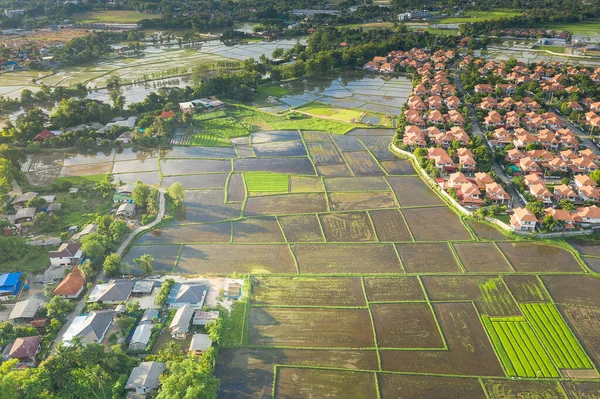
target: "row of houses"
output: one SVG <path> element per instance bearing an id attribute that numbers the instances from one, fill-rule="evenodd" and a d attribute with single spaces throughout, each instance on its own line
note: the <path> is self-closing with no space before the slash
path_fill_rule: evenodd
<path id="1" fill-rule="evenodd" d="M 525 208 L 515 208 L 514 212 L 511 216 L 510 224 L 513 230 L 517 231 L 528 232 L 534 231 L 538 226 L 543 227 L 545 216 L 552 216 L 552 218 L 560 223 L 560 230 L 566 231 L 570 231 L 583 228 L 593 228 L 600 227 L 600 209 L 596 205 L 588 207 L 581 207 L 571 212 L 565 210 L 557 209 L 550 207 L 545 208 L 544 214 L 544 218 L 538 219 L 533 212 Z"/>
<path id="2" fill-rule="evenodd" d="M 484 205 L 484 199 L 495 205 L 504 205 L 510 203 L 510 197 L 502 185 L 494 181 L 488 173 L 482 172 L 475 172 L 471 178 L 460 172 L 456 172 L 448 175 L 446 179 L 441 177 L 435 180 L 442 190 L 449 192 L 453 190 L 461 205 L 467 208 L 476 208 Z"/>
<path id="3" fill-rule="evenodd" d="M 565 150 L 557 153 L 553 153 L 546 150 L 536 150 L 522 151 L 518 148 L 514 148 L 506 152 L 505 160 L 509 163 L 513 164 L 519 168 L 514 170 L 516 175 L 525 174 L 530 174 L 556 176 L 564 176 L 574 174 L 588 174 L 600 168 L 600 157 L 589 149 L 581 150 L 576 152 L 571 150 Z"/>
<path id="4" fill-rule="evenodd" d="M 439 50 L 431 54 L 430 50 L 413 48 L 409 51 L 403 51 L 399 50 L 390 52 L 387 56 L 375 56 L 373 60 L 368 62 L 364 65 L 364 69 L 375 72 L 388 73 L 396 71 L 397 67 L 402 69 L 411 68 L 415 69 L 422 68 L 429 70 L 442 70 L 446 69 L 446 65 L 456 56 L 455 52 L 448 50 Z"/>

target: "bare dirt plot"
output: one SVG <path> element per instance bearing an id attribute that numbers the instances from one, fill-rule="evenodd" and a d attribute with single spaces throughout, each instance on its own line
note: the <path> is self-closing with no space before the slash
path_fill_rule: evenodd
<path id="1" fill-rule="evenodd" d="M 112 167 L 112 163 L 97 163 L 95 164 L 87 164 L 68 166 L 63 167 L 60 172 L 60 177 L 75 176 L 85 176 L 92 175 L 105 174 L 110 173 Z"/>
<path id="2" fill-rule="evenodd" d="M 285 141 L 300 140 L 301 137 L 298 131 L 292 130 L 285 130 L 281 131 L 264 131 L 252 133 L 250 134 L 251 140 L 253 144 L 260 143 L 264 143 L 280 141 Z"/>
<path id="3" fill-rule="evenodd" d="M 55 168 L 53 169 L 45 169 L 27 173 L 26 176 L 28 183 L 35 186 L 47 186 L 52 184 L 58 177 L 60 172 L 60 168 Z"/>
<path id="4" fill-rule="evenodd" d="M 486 395 L 478 379 L 442 377 L 436 376 L 404 375 L 381 373 L 378 375 L 380 385 L 381 399 L 454 399 L 458 398 L 481 399 L 486 399 Z"/>
<path id="5" fill-rule="evenodd" d="M 358 151 L 354 152 L 347 152 L 343 154 L 346 160 L 348 165 L 353 172 L 357 176 L 376 176 L 385 175 L 385 173 L 379 166 L 373 157 L 366 151 Z"/>
<path id="6" fill-rule="evenodd" d="M 574 238 L 567 240 L 579 253 L 583 255 L 596 256 L 600 256 L 600 242 L 597 240 L 586 239 L 580 238 Z"/>
<path id="7" fill-rule="evenodd" d="M 397 257 L 391 244 L 297 244 L 291 247 L 298 261 L 300 273 L 362 273 L 366 274 L 373 273 L 403 273 Z"/>
<path id="8" fill-rule="evenodd" d="M 600 295 L 600 279 L 591 276 L 571 275 L 566 275 L 560 276 L 541 276 L 542 280 L 555 302 L 562 304 L 578 305 L 583 306 L 590 306 L 594 307 L 598 306 L 598 299 Z"/>
<path id="9" fill-rule="evenodd" d="M 275 217 L 263 217 L 259 218 L 252 218 L 233 222 L 233 243 L 285 243 L 285 239 Z"/>
<path id="10" fill-rule="evenodd" d="M 332 139 L 329 133 L 325 131 L 302 131 L 301 133 L 303 137 L 303 138 L 307 143 L 320 142 L 332 142 Z"/>
<path id="11" fill-rule="evenodd" d="M 120 182 L 123 184 L 127 184 L 134 183 L 139 180 L 148 185 L 154 185 L 158 186 L 160 183 L 160 176 L 157 170 L 153 172 L 146 172 L 134 173 L 120 174 L 114 176 L 115 182 Z"/>
<path id="12" fill-rule="evenodd" d="M 255 153 L 257 157 L 266 157 L 289 156 L 301 156 L 306 155 L 306 150 L 302 141 L 293 141 L 271 142 L 267 143 L 253 144 L 254 153 Z"/>
<path id="13" fill-rule="evenodd" d="M 375 241 L 375 236 L 368 216 L 366 212 L 341 212 L 339 213 L 323 214 L 319 215 L 325 236 L 327 242 L 364 242 Z"/>
<path id="14" fill-rule="evenodd" d="M 312 215 L 308 214 L 306 215 L 298 215 L 282 216 L 278 218 L 279 222 L 288 242 L 323 242 L 324 238 L 322 234 L 317 215 Z"/>
<path id="15" fill-rule="evenodd" d="M 469 303 L 440 303 L 433 304 L 434 310 L 448 346 L 448 351 L 401 351 L 385 350 L 381 351 L 382 366 L 384 370 L 404 372 L 461 375 L 500 376 L 505 376 L 474 307 Z"/>
<path id="16" fill-rule="evenodd" d="M 562 385 L 570 398 L 575 399 L 600 399 L 600 383 L 596 382 L 562 382 Z"/>
<path id="17" fill-rule="evenodd" d="M 401 159 L 396 160 L 384 161 L 379 162 L 388 175 L 415 175 L 416 173 L 414 167 L 410 161 Z"/>
<path id="18" fill-rule="evenodd" d="M 222 244 L 206 244 L 204 245 L 185 245 L 182 250 L 176 271 L 180 273 L 198 274 L 205 273 L 228 274 L 233 272 L 261 274 L 272 273 L 296 273 L 295 263 L 287 245 L 267 244 L 244 245 Z"/>
<path id="19" fill-rule="evenodd" d="M 123 263 L 129 266 L 132 273 L 135 274 L 143 274 L 140 268 L 133 260 L 144 254 L 149 254 L 153 256 L 154 260 L 152 263 L 153 270 L 159 272 L 171 272 L 174 270 L 177 257 L 180 250 L 180 245 L 154 245 L 150 246 L 136 246 L 132 247 L 123 259 Z"/>
<path id="20" fill-rule="evenodd" d="M 324 192 L 325 188 L 321 177 L 314 176 L 303 176 L 291 175 L 290 178 L 290 192 L 293 193 L 316 192 Z"/>
<path id="21" fill-rule="evenodd" d="M 237 155 L 233 147 L 211 147 L 189 146 L 173 146 L 175 147 L 163 148 L 161 150 L 161 158 L 182 158 L 186 159 L 193 158 L 208 158 L 213 159 L 232 158 L 236 158 Z"/>
<path id="22" fill-rule="evenodd" d="M 596 364 L 600 363 L 600 334 L 597 333 L 600 331 L 600 308 L 595 308 L 572 306 L 558 306 L 561 312 L 567 320 L 577 337 L 583 345 L 588 353 L 594 360 Z M 582 290 L 580 287 L 572 290 Z"/>
<path id="23" fill-rule="evenodd" d="M 503 279 L 507 285 L 512 294 L 518 302 L 542 302 L 549 301 L 550 299 L 542 286 L 536 276 L 528 275 L 504 275 Z"/>
<path id="24" fill-rule="evenodd" d="M 167 176 L 163 177 L 162 184 L 163 187 L 170 187 L 175 182 L 180 182 L 185 189 L 209 189 L 224 188 L 229 174 L 225 173 L 219 173 L 217 174 L 184 175 L 180 176 Z"/>
<path id="25" fill-rule="evenodd" d="M 158 158 L 150 158 L 143 160 L 134 160 L 115 162 L 113 166 L 112 173 L 116 174 L 121 173 L 130 173 L 141 172 L 154 171 L 158 170 Z"/>
<path id="26" fill-rule="evenodd" d="M 391 142 L 390 138 L 385 136 L 364 136 L 359 138 L 365 146 L 372 154 L 377 160 L 382 161 L 390 161 L 398 158 L 390 151 L 389 146 Z"/>
<path id="27" fill-rule="evenodd" d="M 324 178 L 325 186 L 328 192 L 341 192 L 364 191 L 390 191 L 390 188 L 384 177 L 374 176 L 370 177 L 332 177 Z"/>
<path id="28" fill-rule="evenodd" d="M 377 359 L 375 350 L 316 350 L 306 349 L 300 350 L 263 348 L 259 349 L 245 348 L 238 348 L 234 349 L 220 349 L 215 374 L 220 378 L 221 388 L 218 397 L 228 399 L 272 399 L 272 391 L 274 366 L 284 364 L 290 365 L 341 368 L 367 370 L 377 370 Z"/>
<path id="29" fill-rule="evenodd" d="M 243 176 L 241 173 L 233 173 L 230 177 L 228 182 L 227 189 L 227 202 L 239 202 L 244 200 L 246 196 L 245 190 L 245 186 Z"/>
<path id="30" fill-rule="evenodd" d="M 583 271 L 581 267 L 571 253 L 561 248 L 542 244 L 530 243 L 498 243 L 498 246 L 508 259 L 517 272 L 579 272 Z"/>
<path id="31" fill-rule="evenodd" d="M 460 273 L 462 272 L 454 256 L 446 243 L 428 243 L 424 244 L 395 244 L 405 269 L 409 273 Z"/>
<path id="32" fill-rule="evenodd" d="M 378 341 L 379 348 L 442 348 L 444 345 L 431 310 L 427 303 L 397 303 L 395 304 L 375 304 L 371 305 L 374 323 Z"/>
<path id="33" fill-rule="evenodd" d="M 316 165 L 341 164 L 345 162 L 334 143 L 322 142 L 320 143 L 308 143 L 307 146 L 311 158 Z"/>
<path id="34" fill-rule="evenodd" d="M 456 213 L 447 207 L 435 207 L 433 208 L 419 208 L 403 209 L 402 212 L 411 231 L 416 241 L 432 241 L 455 240 L 471 240 L 471 236 L 462 223 Z"/>
<path id="35" fill-rule="evenodd" d="M 231 170 L 231 160 L 216 160 L 194 159 L 168 159 L 170 160 L 161 159 L 161 170 L 163 175 L 176 175 L 189 174 L 212 173 L 229 173 Z"/>
<path id="36" fill-rule="evenodd" d="M 593 271 L 597 273 L 600 273 L 600 258 L 584 257 L 582 257 L 582 259 L 587 266 Z"/>
<path id="37" fill-rule="evenodd" d="M 434 191 L 429 188 L 418 176 L 404 176 L 402 177 L 390 176 L 386 178 L 390 184 L 397 197 L 401 207 L 422 206 L 427 206 L 440 205 L 444 204 L 443 202 Z"/>
<path id="38" fill-rule="evenodd" d="M 377 391 L 375 377 L 374 373 L 348 371 L 295 368 L 284 367 L 279 369 L 275 389 L 275 397 L 281 399 L 327 397 L 373 398 L 377 396 Z"/>
<path id="39" fill-rule="evenodd" d="M 255 308 L 250 308 L 248 323 L 248 344 L 253 345 L 300 347 L 314 347 L 369 348 L 374 347 L 374 340 L 372 330 L 366 327 L 370 325 L 370 317 L 367 309 L 326 309 L 304 308 Z"/>
<path id="40" fill-rule="evenodd" d="M 172 225 L 152 230 L 140 237 L 136 243 L 139 245 L 149 245 L 183 243 L 197 243 L 214 242 L 227 243 L 230 241 L 231 227 L 231 222 L 225 222 L 223 223 L 184 225 Z"/>
<path id="41" fill-rule="evenodd" d="M 316 175 L 312 162 L 306 157 L 299 157 L 297 158 L 254 158 L 238 159 L 234 160 L 235 171 L 239 172 L 250 171 L 260 171 L 291 174 L 312 175 Z"/>
<path id="42" fill-rule="evenodd" d="M 497 228 L 485 223 L 478 222 L 470 220 L 465 221 L 471 228 L 474 232 L 477 237 L 484 240 L 505 240 L 506 236 Z"/>
<path id="43" fill-rule="evenodd" d="M 366 149 L 365 148 L 357 136 L 347 136 L 349 135 L 342 136 L 336 135 L 332 137 L 342 152 L 362 151 Z"/>
<path id="44" fill-rule="evenodd" d="M 504 399 L 525 398 L 548 399 L 567 399 L 557 382 L 543 381 L 524 381 L 502 380 L 484 380 L 484 384 L 490 399 Z"/>
<path id="45" fill-rule="evenodd" d="M 378 240 L 383 242 L 386 241 L 400 242 L 405 241 L 412 241 L 412 238 L 400 211 L 396 210 L 372 210 L 374 211 L 369 211 L 374 227 Z"/>
<path id="46" fill-rule="evenodd" d="M 252 287 L 252 305 L 277 306 L 366 306 L 360 278 L 356 277 L 351 278 L 335 277 L 271 277 L 263 276 L 254 279 Z"/>
<path id="47" fill-rule="evenodd" d="M 340 164 L 338 165 L 323 165 L 317 166 L 317 171 L 320 176 L 339 177 L 352 176 L 352 172 L 346 164 Z"/>
<path id="48" fill-rule="evenodd" d="M 28 172 L 32 172 L 60 168 L 62 165 L 64 155 L 60 153 L 40 153 L 32 155 L 31 161 Z"/>
<path id="49" fill-rule="evenodd" d="M 456 243 L 451 245 L 453 245 L 467 272 L 510 272 L 514 271 L 506 261 L 504 257 L 493 243 Z"/>
<path id="50" fill-rule="evenodd" d="M 431 301 L 461 301 L 470 300 L 474 301 L 480 313 L 488 315 L 492 317 L 509 316 L 522 316 L 521 312 L 517 304 L 504 284 L 501 278 L 497 277 L 493 278 L 480 276 L 423 276 L 423 283 Z"/>
<path id="51" fill-rule="evenodd" d="M 407 301 L 421 301 L 425 300 L 425 296 L 417 277 L 413 276 L 398 276 L 400 277 L 380 278 L 382 277 L 370 278 L 365 278 L 365 288 L 369 302 Z"/>
<path id="52" fill-rule="evenodd" d="M 280 215 L 324 212 L 328 211 L 327 202 L 323 193 L 301 193 L 299 194 L 290 194 L 255 197 L 248 198 L 244 212 L 244 216 Z"/>
<path id="53" fill-rule="evenodd" d="M 331 208 L 332 211 L 359 210 L 397 208 L 398 205 L 392 192 L 386 192 L 383 191 L 379 192 L 334 192 L 328 194 Z"/>
<path id="54" fill-rule="evenodd" d="M 182 208 L 178 210 L 175 218 L 177 223 L 214 222 L 235 219 L 240 217 L 242 205 L 238 203 L 230 204 L 225 204 L 224 190 L 204 190 L 200 191 L 186 191 Z"/>
<path id="55" fill-rule="evenodd" d="M 235 147 L 240 158 L 252 158 L 256 157 L 256 155 L 251 147 L 247 145 L 238 145 Z"/>

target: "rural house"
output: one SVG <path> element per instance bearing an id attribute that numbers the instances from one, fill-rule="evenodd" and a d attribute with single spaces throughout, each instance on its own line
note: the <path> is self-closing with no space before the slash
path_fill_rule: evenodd
<path id="1" fill-rule="evenodd" d="M 159 387 L 159 378 L 165 369 L 165 363 L 150 361 L 152 362 L 143 362 L 132 370 L 126 385 L 126 390 L 132 393 L 140 395 L 145 395 L 155 390 Z"/>
<path id="2" fill-rule="evenodd" d="M 53 294 L 68 299 L 75 299 L 79 297 L 83 290 L 85 285 L 85 278 L 78 266 L 75 266 L 67 276 L 60 282 L 58 286 L 54 289 Z"/>
<path id="3" fill-rule="evenodd" d="M 49 254 L 50 261 L 52 266 L 59 266 L 78 265 L 82 261 L 83 255 L 81 248 L 82 245 L 78 243 L 63 243 L 57 251 L 50 251 Z"/>

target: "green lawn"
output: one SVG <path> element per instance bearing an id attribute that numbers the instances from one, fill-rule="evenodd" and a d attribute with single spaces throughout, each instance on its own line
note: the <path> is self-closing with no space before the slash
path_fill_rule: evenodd
<path id="1" fill-rule="evenodd" d="M 278 97 L 283 96 L 292 92 L 292 90 L 290 89 L 277 86 L 261 86 L 263 87 L 259 87 L 258 92 L 259 95 L 267 96 L 271 96 Z"/>
<path id="2" fill-rule="evenodd" d="M 359 125 L 317 118 L 307 116 L 304 118 L 298 118 L 287 120 L 269 122 L 269 124 L 273 129 L 280 130 L 288 130 L 292 129 L 307 130 L 313 130 L 326 131 L 332 133 L 341 135 L 345 134 L 354 128 L 359 127 L 364 125 Z"/>
<path id="3" fill-rule="evenodd" d="M 135 11 L 119 10 L 113 10 L 109 11 L 92 11 L 73 14 L 71 18 L 72 22 L 84 24 L 97 23 L 136 23 L 141 20 L 146 19 L 153 19 L 160 18 L 161 15 L 141 13 Z"/>
<path id="4" fill-rule="evenodd" d="M 345 109 L 335 108 L 327 104 L 317 102 L 313 102 L 298 108 L 296 110 L 318 117 L 325 117 L 339 120 L 344 122 L 353 123 L 353 121 L 357 122 L 361 120 L 364 113 L 354 109 Z"/>
<path id="5" fill-rule="evenodd" d="M 57 247 L 49 247 L 43 248 L 30 246 L 26 255 L 18 260 L 0 262 L 0 272 L 10 272 L 19 271 L 27 273 L 32 277 L 42 271 L 47 266 L 50 264 L 48 256 L 48 251 L 57 249 Z"/>
<path id="6" fill-rule="evenodd" d="M 227 139 L 216 134 L 210 134 L 195 134 L 190 136 L 190 145 L 199 146 L 209 147 L 220 146 L 230 146 L 231 142 Z"/>
<path id="7" fill-rule="evenodd" d="M 574 34 L 583 34 L 581 35 L 598 34 L 600 31 L 600 19 L 592 19 L 584 21 L 573 23 L 556 23 L 546 24 L 542 26 L 547 29 L 551 29 L 561 31 L 565 30 L 569 31 Z"/>
<path id="8" fill-rule="evenodd" d="M 223 138 L 229 138 L 245 136 L 249 134 L 251 129 L 249 124 L 232 117 L 221 117 L 210 119 L 205 119 L 204 115 L 199 115 L 201 118 L 194 117 L 194 126 L 198 135 L 212 135 L 219 136 Z"/>
<path id="9" fill-rule="evenodd" d="M 523 15 L 521 13 L 516 11 L 511 11 L 500 10 L 496 11 L 468 11 L 464 13 L 464 16 L 460 17 L 447 17 L 440 20 L 435 20 L 431 23 L 439 23 L 446 24 L 459 23 L 478 22 L 488 20 L 494 20 L 504 18 L 508 18 L 516 16 Z"/>
<path id="10" fill-rule="evenodd" d="M 289 176 L 286 174 L 262 172 L 244 172 L 244 178 L 247 186 L 248 192 L 257 192 L 280 193 L 287 193 L 289 190 Z"/>
<path id="11" fill-rule="evenodd" d="M 549 51 L 555 53 L 564 53 L 565 50 L 564 47 L 559 46 L 539 45 L 540 46 L 536 45 L 537 46 L 533 46 L 533 49 Z"/>
<path id="12" fill-rule="evenodd" d="M 62 177 L 58 177 L 55 182 L 57 184 L 67 181 L 71 182 L 75 187 L 82 187 L 86 186 L 88 187 L 93 186 L 97 183 L 103 180 L 105 176 L 103 173 L 99 175 L 77 176 Z"/>

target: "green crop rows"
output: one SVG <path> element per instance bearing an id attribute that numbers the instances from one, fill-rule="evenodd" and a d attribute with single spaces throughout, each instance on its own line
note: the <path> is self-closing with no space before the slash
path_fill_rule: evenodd
<path id="1" fill-rule="evenodd" d="M 582 347 L 562 318 L 555 306 L 550 303 L 531 303 L 527 304 L 521 304 L 521 308 L 534 330 L 549 353 L 553 361 L 562 369 L 581 369 L 592 368 L 591 363 Z"/>
<path id="2" fill-rule="evenodd" d="M 513 376 L 534 378 L 547 377 L 559 377 L 559 373 L 555 366 L 546 352 L 542 344 L 524 318 L 490 318 L 486 316 L 482 316 L 483 322 L 490 335 L 491 339 L 508 376 Z"/>
<path id="3" fill-rule="evenodd" d="M 226 146 L 230 144 L 228 140 L 221 137 L 215 134 L 195 134 L 190 137 L 190 145 L 199 146 L 211 147 L 216 146 Z"/>
<path id="4" fill-rule="evenodd" d="M 289 190 L 289 178 L 288 174 L 256 172 L 245 172 L 244 177 L 247 186 L 248 192 L 254 192 L 261 193 L 259 192 L 278 193 L 287 193 Z"/>

